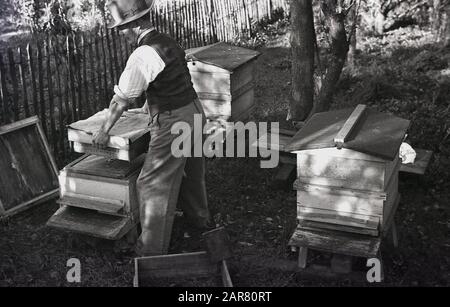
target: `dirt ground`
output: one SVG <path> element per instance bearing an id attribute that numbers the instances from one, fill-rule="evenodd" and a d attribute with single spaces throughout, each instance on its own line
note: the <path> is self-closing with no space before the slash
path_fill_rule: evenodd
<path id="1" fill-rule="evenodd" d="M 450 285 L 449 264 L 449 221 L 448 203 L 450 199 L 449 179 L 450 153 L 449 81 L 448 52 L 435 45 L 430 39 L 427 32 L 416 29 L 400 30 L 381 37 L 369 38 L 361 42 L 355 67 L 344 72 L 335 97 L 333 108 L 347 107 L 360 102 L 411 120 L 413 124 L 409 132 L 411 145 L 435 151 L 433 162 L 424 176 L 404 175 L 400 177 L 399 189 L 402 196 L 396 218 L 399 235 L 399 246 L 396 250 L 389 244 L 381 245 L 385 269 L 385 282 L 381 285 L 404 286 L 446 286 Z M 277 169 L 260 169 L 257 158 L 216 158 L 207 161 L 207 186 L 210 205 L 216 223 L 225 226 L 231 238 L 234 256 L 230 261 L 232 280 L 236 286 L 365 286 L 369 283 L 351 280 L 344 276 L 336 280 L 306 277 L 299 273 L 283 269 L 285 264 L 296 260 L 296 255 L 291 253 L 287 243 L 296 225 L 296 195 L 294 191 L 276 189 L 271 183 Z M 133 259 L 118 252 L 111 242 L 95 240 L 45 227 L 45 223 L 56 210 L 58 206 L 52 201 L 0 223 L 0 286 L 74 286 L 66 281 L 66 261 L 73 256 L 81 260 L 81 282 L 75 286 L 131 286 L 134 272 Z M 285 35 L 274 38 L 262 49 L 257 69 L 256 111 L 253 115 L 255 120 L 279 121 L 281 127 L 290 127 L 285 121 L 290 87 L 290 55 Z M 182 224 L 178 218 L 175 222 L 171 253 L 182 251 Z M 312 253 L 309 261 L 324 263 L 330 259 L 328 254 Z M 196 285 L 211 285 L 211 281 L 203 281 Z"/>

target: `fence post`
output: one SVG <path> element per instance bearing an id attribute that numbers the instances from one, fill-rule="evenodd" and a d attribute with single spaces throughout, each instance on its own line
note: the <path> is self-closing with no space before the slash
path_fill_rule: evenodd
<path id="1" fill-rule="evenodd" d="M 104 99 L 107 97 L 108 93 L 107 71 L 106 56 L 105 46 L 104 41 L 103 28 L 101 28 L 101 33 L 100 31 L 101 37 L 101 43 L 103 66 L 104 78 Z M 104 100 L 104 105 L 107 107 L 108 107 L 108 102 L 106 101 L 108 100 Z"/>
<path id="2" fill-rule="evenodd" d="M 73 121 L 77 121 L 78 120 L 77 109 L 76 101 L 75 82 L 74 77 L 72 69 L 73 65 L 73 54 L 71 51 L 70 40 L 70 36 L 66 36 L 66 48 L 68 64 L 68 71 L 69 83 L 71 94 L 72 119 Z"/>
<path id="3" fill-rule="evenodd" d="M 113 57 L 115 72 L 115 79 L 111 80 L 115 83 L 117 83 L 120 76 L 120 71 L 118 61 L 117 45 L 116 40 L 115 30 L 111 28 L 110 33 L 111 31 L 112 49 Z"/>
<path id="4" fill-rule="evenodd" d="M 32 90 L 33 110 L 35 115 L 39 114 L 39 110 L 38 103 L 37 94 L 36 77 L 34 63 L 33 54 L 32 49 L 29 43 L 27 45 L 27 55 L 29 66 L 30 82 L 31 80 Z"/>
<path id="5" fill-rule="evenodd" d="M 80 54 L 79 47 L 77 42 L 77 38 L 76 34 L 72 34 L 73 47 L 74 63 L 78 63 L 75 65 L 76 81 L 77 84 L 75 88 L 78 89 L 77 93 L 78 119 L 82 119 L 83 117 L 84 110 L 82 92 L 82 78 L 81 74 L 82 64 L 82 57 Z"/>
<path id="6" fill-rule="evenodd" d="M 8 48 L 8 49 L 9 70 L 13 89 L 13 94 L 11 102 L 13 102 L 11 104 L 13 116 L 14 121 L 17 121 L 19 118 L 19 111 L 17 103 L 19 98 L 18 89 L 18 85 L 16 73 L 15 64 L 14 54 L 12 49 Z"/>
<path id="7" fill-rule="evenodd" d="M 94 40 L 94 46 L 95 54 L 96 62 L 95 60 L 96 65 L 97 77 L 98 90 L 97 97 L 97 110 L 99 107 L 99 103 L 102 107 L 104 103 L 101 103 L 101 96 L 102 98 L 104 92 L 102 80 L 101 66 L 100 49 L 101 48 L 99 42 L 98 37 L 99 36 L 95 35 Z"/>
<path id="8" fill-rule="evenodd" d="M 215 14 L 214 4 L 213 0 L 209 0 L 210 13 L 209 18 L 210 18 L 210 22 L 212 37 L 212 42 L 214 43 L 218 41 L 217 34 L 217 32 L 215 20 L 214 18 Z"/>
<path id="9" fill-rule="evenodd" d="M 193 47 L 197 47 L 197 32 L 195 26 L 195 21 L 194 17 L 193 10 L 192 0 L 188 0 L 187 9 L 188 9 L 189 17 L 189 27 L 191 39 L 191 48 Z"/>
<path id="10" fill-rule="evenodd" d="M 56 36 L 54 42 L 53 40 L 52 48 L 54 59 L 57 84 L 58 94 L 56 96 L 58 100 L 58 104 L 59 114 L 58 113 L 59 124 L 58 128 L 59 132 L 59 145 L 62 156 L 62 160 L 64 160 L 66 155 L 65 142 L 65 131 L 63 105 L 62 100 L 63 102 L 63 92 L 61 82 L 61 75 L 60 68 L 62 67 L 61 63 L 57 63 L 60 62 L 60 55 L 58 46 L 60 42 Z"/>
<path id="11" fill-rule="evenodd" d="M 29 117 L 30 115 L 27 86 L 26 82 L 25 69 L 25 64 L 23 58 L 23 52 L 22 47 L 18 47 L 19 61 L 19 74 L 22 87 L 22 96 L 23 105 L 25 113 L 25 117 Z"/>
<path id="12" fill-rule="evenodd" d="M 51 46 L 51 40 L 48 35 L 45 44 L 46 67 L 47 73 L 48 97 L 49 114 L 50 126 L 51 133 L 48 138 L 51 139 L 51 143 L 54 154 L 58 153 L 57 152 L 57 144 L 56 129 L 54 111 L 53 83 L 53 75 L 51 67 L 51 54 L 50 50 Z"/>
<path id="13" fill-rule="evenodd" d="M 94 45 L 94 40 L 91 34 L 91 32 L 89 36 L 88 35 L 89 41 L 88 45 L 89 47 L 89 62 L 91 75 L 91 79 L 90 82 L 92 86 L 92 97 L 93 113 L 97 112 L 98 110 L 98 103 L 97 99 L 98 99 L 97 91 L 96 78 L 95 73 L 97 70 L 95 69 L 94 58 L 95 56 L 93 43 Z"/>
<path id="14" fill-rule="evenodd" d="M 45 101 L 45 95 L 44 91 L 45 85 L 44 86 L 43 65 L 42 48 L 40 43 L 38 41 L 37 43 L 37 52 L 38 72 L 39 88 L 40 116 L 41 123 L 47 137 L 49 136 L 49 134 L 47 128 L 46 112 Z"/>
<path id="15" fill-rule="evenodd" d="M 85 38 L 85 34 L 83 32 L 81 35 L 81 40 L 80 53 L 82 54 L 83 70 L 83 77 L 82 75 L 84 88 L 85 96 L 86 112 L 88 112 L 87 116 L 89 116 L 93 114 L 93 109 L 92 104 L 90 100 L 89 90 L 87 76 L 87 51 Z"/>
<path id="16" fill-rule="evenodd" d="M 249 32 L 249 37 L 252 37 L 253 35 L 252 26 L 249 13 L 248 8 L 245 1 L 247 0 L 242 0 L 244 11 L 244 12 L 246 16 L 247 27 Z"/>
<path id="17" fill-rule="evenodd" d="M 121 34 L 120 33 L 118 29 L 116 32 L 116 35 L 119 52 L 118 56 L 120 59 L 120 68 L 119 73 L 125 69 L 126 61 L 126 59 L 124 59 L 123 43 Z M 120 76 L 120 74 L 118 78 L 119 80 Z"/>
<path id="18" fill-rule="evenodd" d="M 9 96 L 6 83 L 6 77 L 2 54 L 0 54 L 0 96 L 2 104 L 2 108 L 1 112 L 3 115 L 2 122 L 4 123 L 8 123 L 10 122 L 9 111 L 9 104 L 8 100 Z"/>

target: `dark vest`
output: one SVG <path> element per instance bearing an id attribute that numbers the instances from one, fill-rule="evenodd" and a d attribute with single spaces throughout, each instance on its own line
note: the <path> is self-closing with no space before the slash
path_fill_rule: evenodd
<path id="1" fill-rule="evenodd" d="M 164 70 L 160 72 L 154 81 L 149 84 L 146 94 L 150 105 L 156 104 L 161 106 L 170 104 L 170 109 L 181 107 L 193 101 L 197 96 L 193 86 L 185 58 L 185 53 L 175 40 L 170 37 L 155 30 L 145 35 L 138 46 L 147 45 L 155 49 L 164 62 L 165 66 Z"/>

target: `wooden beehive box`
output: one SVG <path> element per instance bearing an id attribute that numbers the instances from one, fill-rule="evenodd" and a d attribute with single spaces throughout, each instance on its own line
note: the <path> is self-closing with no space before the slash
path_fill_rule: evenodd
<path id="1" fill-rule="evenodd" d="M 117 159 L 126 161 L 130 161 L 147 151 L 150 138 L 148 126 L 149 118 L 147 114 L 126 112 L 120 117 L 109 133 L 110 138 L 106 148 L 100 149 L 92 146 L 93 134 L 100 129 L 108 111 L 106 109 L 95 114 L 87 119 L 78 121 L 68 126 L 68 140 L 72 143 L 74 152 L 104 156 L 113 159 Z"/>
<path id="2" fill-rule="evenodd" d="M 50 226 L 106 239 L 115 240 L 119 239 L 139 222 L 139 208 L 136 190 L 136 182 L 145 158 L 143 154 L 131 162 L 109 159 L 104 157 L 92 155 L 85 155 L 67 165 L 59 174 L 60 198 L 58 202 L 62 207 L 51 217 L 47 224 Z"/>
<path id="3" fill-rule="evenodd" d="M 222 118 L 228 120 L 245 120 L 253 109 L 255 105 L 254 98 L 254 73 L 256 60 L 260 53 L 256 51 L 234 46 L 224 43 L 218 43 L 204 47 L 186 50 L 186 57 L 188 61 L 188 66 L 194 87 L 198 95 L 208 119 Z"/>
<path id="4" fill-rule="evenodd" d="M 308 227 L 337 230 L 377 236 L 389 217 L 398 201 L 398 171 L 400 167 L 398 152 L 410 121 L 364 108 L 359 117 L 354 119 L 354 109 L 349 109 L 315 114 L 287 145 L 287 149 L 297 155 L 297 180 L 294 186 L 297 190 L 297 202 L 299 224 Z M 343 130 L 347 131 L 346 139 L 336 147 L 338 136 Z"/>

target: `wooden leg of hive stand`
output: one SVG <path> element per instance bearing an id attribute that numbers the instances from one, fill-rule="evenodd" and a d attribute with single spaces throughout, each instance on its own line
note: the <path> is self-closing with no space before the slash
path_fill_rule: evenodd
<path id="1" fill-rule="evenodd" d="M 380 263 L 380 281 L 383 282 L 384 282 L 385 275 L 384 272 L 384 266 L 382 257 L 381 252 L 378 252 L 378 254 L 377 258 L 379 259 Z"/>
<path id="2" fill-rule="evenodd" d="M 306 268 L 307 258 L 308 248 L 306 247 L 299 247 L 298 264 L 298 268 L 302 269 Z"/>
<path id="3" fill-rule="evenodd" d="M 137 242 L 138 236 L 138 227 L 136 224 L 126 235 L 126 241 L 128 244 L 133 245 Z"/>
<path id="4" fill-rule="evenodd" d="M 397 228 L 394 220 L 392 223 L 391 229 L 392 243 L 395 248 L 399 247 L 398 246 L 398 237 Z"/>

